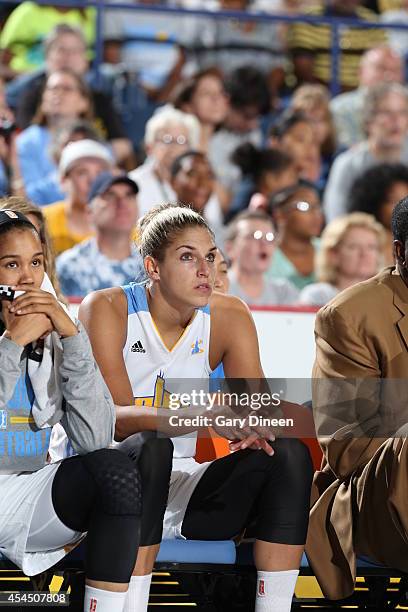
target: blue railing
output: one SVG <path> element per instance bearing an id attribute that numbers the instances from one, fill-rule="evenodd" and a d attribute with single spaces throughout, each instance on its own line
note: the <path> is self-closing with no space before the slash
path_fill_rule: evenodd
<path id="1" fill-rule="evenodd" d="M 200 9 L 189 9 L 159 5 L 148 5 L 125 2 L 115 3 L 103 0 L 74 1 L 70 0 L 37 0 L 37 4 L 76 7 L 80 8 L 93 7 L 97 10 L 96 26 L 95 64 L 96 68 L 101 65 L 103 58 L 103 14 L 106 9 L 113 10 L 129 9 L 135 11 L 164 13 L 202 17 L 214 19 L 235 19 L 245 21 L 257 21 L 287 23 L 307 23 L 319 25 L 329 25 L 332 33 L 331 60 L 332 71 L 330 87 L 333 96 L 340 92 L 339 72 L 341 51 L 340 40 L 340 28 L 343 26 L 367 29 L 406 30 L 408 36 L 408 25 L 397 23 L 390 23 L 384 24 L 377 22 L 369 22 L 351 18 L 343 19 L 335 17 L 304 15 L 271 14 L 260 12 L 226 11 L 211 11 Z M 5 3 L 10 0 L 0 0 L 0 3 Z"/>

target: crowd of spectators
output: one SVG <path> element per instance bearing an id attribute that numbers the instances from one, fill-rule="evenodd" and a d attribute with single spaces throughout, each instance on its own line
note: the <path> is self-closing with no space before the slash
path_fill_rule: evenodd
<path id="1" fill-rule="evenodd" d="M 96 12 L 94 8 L 56 7 L 30 2 L 2 4 L 0 42 L 0 195 L 27 196 L 45 220 L 63 294 L 80 297 L 97 288 L 124 283 L 142 274 L 135 229 L 137 218 L 159 203 L 176 201 L 191 206 L 209 221 L 229 268 L 230 291 L 253 305 L 309 304 L 320 306 L 345 287 L 374 275 L 383 264 L 394 264 L 390 220 L 394 204 L 408 194 L 408 91 L 406 87 L 408 48 L 406 31 L 386 27 L 390 23 L 408 24 L 407 0 L 220 0 L 139 0 L 139 9 L 109 8 L 102 15 L 103 64 L 95 66 Z M 302 20 L 302 15 L 339 18 L 343 23 L 339 33 L 338 95 L 333 96 L 330 24 Z M 351 23 L 352 18 L 384 26 L 367 28 Z M 295 21 L 269 20 L 270 15 L 290 15 Z M 196 9 L 202 13 L 173 12 L 171 8 Z M 241 17 L 217 14 L 221 11 L 240 11 Z M 263 13 L 264 21 L 253 17 Z"/>

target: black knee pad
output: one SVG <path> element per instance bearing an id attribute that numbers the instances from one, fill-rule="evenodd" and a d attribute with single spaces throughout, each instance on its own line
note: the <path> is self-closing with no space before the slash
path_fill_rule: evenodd
<path id="1" fill-rule="evenodd" d="M 136 463 L 119 450 L 113 449 L 102 449 L 83 456 L 84 466 L 95 482 L 98 500 L 101 506 L 101 510 L 107 514 L 120 516 L 141 514 L 141 499 L 142 491 L 140 475 Z"/>

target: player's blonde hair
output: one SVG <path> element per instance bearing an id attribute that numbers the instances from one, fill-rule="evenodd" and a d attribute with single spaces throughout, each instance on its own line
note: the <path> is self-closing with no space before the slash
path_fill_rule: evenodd
<path id="1" fill-rule="evenodd" d="M 138 227 L 138 247 L 143 258 L 150 256 L 160 261 L 164 260 L 166 250 L 173 241 L 175 236 L 181 233 L 184 229 L 194 227 L 201 227 L 207 230 L 212 239 L 214 240 L 214 235 L 207 222 L 202 215 L 198 213 L 188 206 L 182 206 L 178 204 L 171 204 L 167 203 L 153 208 L 139 220 Z"/>

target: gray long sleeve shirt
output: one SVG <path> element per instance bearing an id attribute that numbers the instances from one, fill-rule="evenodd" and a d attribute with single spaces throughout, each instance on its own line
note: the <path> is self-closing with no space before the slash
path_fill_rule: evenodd
<path id="1" fill-rule="evenodd" d="M 61 422 L 76 453 L 83 454 L 108 446 L 113 438 L 115 422 L 114 404 L 109 391 L 95 362 L 89 340 L 82 324 L 78 323 L 79 334 L 61 340 L 63 349 L 62 361 L 59 367 L 60 385 L 63 398 L 63 415 Z M 32 417 L 33 392 L 27 372 L 27 350 L 1 335 L 0 340 L 0 473 L 12 473 L 39 470 L 46 464 L 51 428 L 38 429 Z"/>

